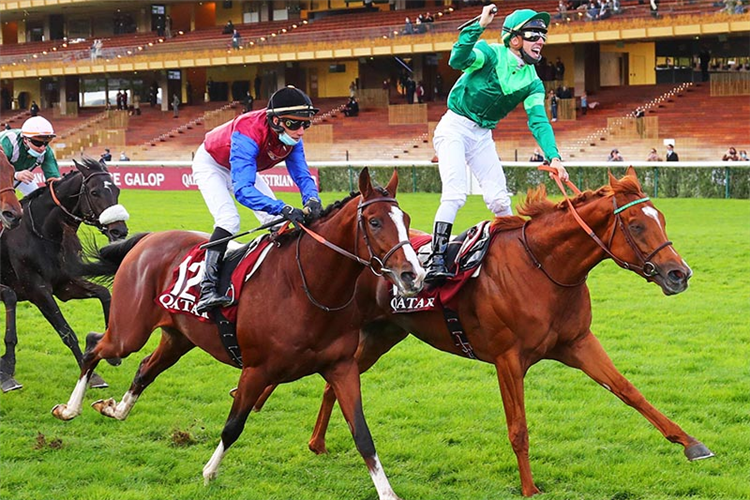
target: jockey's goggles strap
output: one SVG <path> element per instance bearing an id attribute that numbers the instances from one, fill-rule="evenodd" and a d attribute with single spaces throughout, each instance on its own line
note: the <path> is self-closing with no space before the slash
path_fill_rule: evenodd
<path id="1" fill-rule="evenodd" d="M 614 209 L 614 214 L 618 214 L 627 209 L 637 204 L 645 202 L 650 201 L 650 197 L 647 197 L 636 200 L 635 200 L 620 207 L 615 210 Z"/>

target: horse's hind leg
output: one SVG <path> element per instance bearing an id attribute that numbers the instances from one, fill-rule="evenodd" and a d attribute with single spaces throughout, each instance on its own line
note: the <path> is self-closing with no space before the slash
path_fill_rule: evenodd
<path id="1" fill-rule="evenodd" d="M 374 365 L 377 360 L 408 335 L 403 329 L 393 324 L 382 322 L 374 322 L 367 325 L 360 331 L 359 344 L 355 356 L 360 374 L 365 372 Z M 327 453 L 325 438 L 330 419 L 336 399 L 335 394 L 330 385 L 326 384 L 320 409 L 313 432 L 308 444 L 309 449 L 317 454 Z"/>
<path id="2" fill-rule="evenodd" d="M 377 490 L 380 500 L 399 500 L 397 496 L 390 485 L 376 452 L 373 440 L 365 420 L 361 398 L 359 371 L 354 359 L 350 361 L 340 363 L 332 370 L 322 374 L 331 385 L 339 402 L 340 407 L 347 422 L 357 448 L 366 463 L 368 470 Z"/>
<path id="3" fill-rule="evenodd" d="M 17 301 L 15 292 L 10 288 L 0 284 L 0 300 L 5 304 L 6 323 L 4 339 L 5 345 L 5 353 L 0 360 L 0 383 L 3 392 L 8 392 L 12 390 L 21 389 L 23 386 L 14 379 L 16 363 L 15 350 L 17 343 L 16 312 L 16 307 Z"/>
<path id="4" fill-rule="evenodd" d="M 57 404 L 50 412 L 57 418 L 65 421 L 73 419 L 81 413 L 82 404 L 88 384 L 93 374 L 93 370 L 102 358 L 100 351 L 101 339 L 92 349 L 88 349 L 83 357 L 80 376 L 72 393 L 67 404 Z M 87 339 L 93 341 L 99 338 L 101 335 L 92 332 Z"/>
<path id="5" fill-rule="evenodd" d="M 80 348 L 77 336 L 64 317 L 56 302 L 51 294 L 45 292 L 47 287 L 36 288 L 37 292 L 28 299 L 41 311 L 43 315 L 56 331 L 64 343 L 72 352 L 79 366 L 83 368 L 83 354 Z M 89 378 L 89 383 L 92 388 L 104 388 L 109 386 L 97 373 L 92 373 Z"/>
<path id="6" fill-rule="evenodd" d="M 104 415 L 120 420 L 125 420 L 143 391 L 153 382 L 158 375 L 173 365 L 186 353 L 196 346 L 177 330 L 163 328 L 161 341 L 153 353 L 145 357 L 141 362 L 129 390 L 124 395 L 121 402 L 117 403 L 113 398 L 106 400 L 97 400 L 91 406 Z"/>
<path id="7" fill-rule="evenodd" d="M 580 369 L 602 386 L 609 390 L 624 402 L 638 411 L 650 422 L 671 442 L 683 445 L 686 457 L 690 460 L 696 460 L 711 457 L 715 455 L 702 443 L 686 433 L 681 427 L 668 418 L 648 402 L 644 396 L 617 370 L 597 339 L 592 333 L 588 332 L 586 336 L 561 352 L 556 353 L 556 358 L 568 365 Z"/>
<path id="8" fill-rule="evenodd" d="M 245 367 L 242 372 L 237 389 L 234 396 L 233 404 L 221 435 L 221 440 L 214 453 L 203 469 L 204 484 L 208 484 L 212 480 L 216 478 L 220 464 L 229 447 L 236 441 L 242 432 L 248 416 L 258 398 L 265 388 L 269 386 L 269 381 L 262 371 L 256 368 Z"/>

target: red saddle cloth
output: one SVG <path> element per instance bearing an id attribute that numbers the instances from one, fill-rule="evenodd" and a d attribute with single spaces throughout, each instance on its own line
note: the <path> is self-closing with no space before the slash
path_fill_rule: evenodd
<path id="1" fill-rule="evenodd" d="M 457 262 L 462 263 L 463 257 L 476 250 L 477 245 L 489 245 L 491 237 L 489 222 L 484 221 L 468 231 L 466 236 L 462 235 L 461 241 L 455 243 L 460 246 L 455 253 L 455 262 L 450 263 L 456 276 L 446 280 L 440 285 L 427 286 L 415 297 L 403 297 L 396 295 L 396 287 L 391 287 L 391 298 L 390 305 L 394 313 L 407 313 L 447 308 L 455 309 L 453 302 L 458 293 L 471 277 L 476 276 L 481 266 L 481 261 L 474 263 L 468 267 L 454 263 Z M 420 254 L 424 253 L 423 247 L 431 244 L 431 235 L 419 235 L 411 238 L 412 247 Z"/>
<path id="2" fill-rule="evenodd" d="M 192 315 L 202 321 L 213 323 L 212 319 L 207 313 L 199 314 L 194 310 L 200 295 L 200 282 L 203 277 L 205 262 L 205 249 L 201 249 L 199 244 L 193 248 L 173 271 L 173 278 L 168 288 L 157 297 L 156 302 L 169 312 Z M 233 299 L 232 305 L 222 309 L 222 314 L 233 323 L 236 319 L 239 294 L 245 281 L 247 281 L 260 264 L 270 246 L 271 240 L 264 236 L 251 242 L 244 255 L 232 272 L 229 286 L 225 294 Z"/>

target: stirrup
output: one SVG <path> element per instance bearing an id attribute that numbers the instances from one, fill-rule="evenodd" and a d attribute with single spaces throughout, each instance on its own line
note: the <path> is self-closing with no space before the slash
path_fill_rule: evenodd
<path id="1" fill-rule="evenodd" d="M 224 296 L 213 290 L 201 297 L 195 307 L 196 312 L 202 314 L 218 307 L 226 307 L 232 304 L 232 300 L 230 297 Z"/>

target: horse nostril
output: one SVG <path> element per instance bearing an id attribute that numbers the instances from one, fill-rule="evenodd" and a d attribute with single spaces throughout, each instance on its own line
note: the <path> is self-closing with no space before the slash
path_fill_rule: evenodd
<path id="1" fill-rule="evenodd" d="M 401 279 L 403 283 L 407 284 L 412 285 L 416 279 L 416 277 L 415 273 L 411 272 L 402 272 L 400 276 Z"/>
<path id="2" fill-rule="evenodd" d="M 678 270 L 673 270 L 668 273 L 668 275 L 669 279 L 674 282 L 681 282 L 685 280 L 686 276 L 682 271 Z"/>

